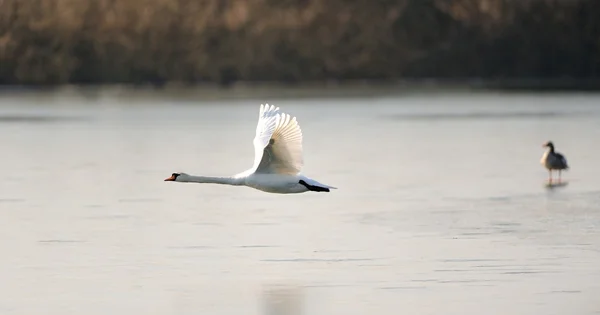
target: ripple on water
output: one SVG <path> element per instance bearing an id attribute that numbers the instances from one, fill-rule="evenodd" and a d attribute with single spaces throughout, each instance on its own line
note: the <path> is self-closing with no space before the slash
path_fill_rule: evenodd
<path id="1" fill-rule="evenodd" d="M 258 244 L 256 245 L 240 245 L 235 247 L 240 248 L 276 248 L 281 246 L 271 245 L 262 245 Z"/>
<path id="2" fill-rule="evenodd" d="M 185 246 L 169 246 L 165 247 L 168 249 L 185 250 L 202 250 L 215 249 L 215 247 L 214 246 L 198 245 L 187 245 Z"/>
<path id="3" fill-rule="evenodd" d="M 246 223 L 243 225 L 252 226 L 269 226 L 280 225 L 279 223 L 267 222 L 249 222 L 251 223 Z"/>
<path id="4" fill-rule="evenodd" d="M 316 284 L 304 285 L 301 287 L 306 288 L 340 288 L 353 287 L 357 287 L 361 285 L 355 284 L 335 284 L 329 283 L 327 284 Z"/>
<path id="5" fill-rule="evenodd" d="M 222 223 L 212 222 L 194 222 L 196 223 L 192 223 L 192 225 L 199 226 L 220 226 L 224 225 Z"/>
<path id="6" fill-rule="evenodd" d="M 77 240 L 59 239 L 50 239 L 46 240 L 39 240 L 38 243 L 43 244 L 70 244 L 79 243 L 83 243 L 86 241 Z"/>
<path id="7" fill-rule="evenodd" d="M 369 261 L 373 261 L 377 259 L 373 258 L 334 258 L 330 259 L 306 258 L 291 258 L 287 259 L 264 259 L 260 261 L 267 262 L 348 262 Z"/>
<path id="8" fill-rule="evenodd" d="M 464 258 L 460 259 L 445 259 L 437 260 L 444 263 L 461 262 L 497 262 L 510 261 L 514 261 L 511 259 L 489 259 L 471 258 Z"/>
<path id="9" fill-rule="evenodd" d="M 425 286 L 388 286 L 384 287 L 381 287 L 378 289 L 383 290 L 420 290 L 427 289 L 427 287 Z"/>
<path id="10" fill-rule="evenodd" d="M 557 290 L 548 292 L 546 293 L 550 294 L 578 294 L 583 292 L 579 290 Z"/>
<path id="11" fill-rule="evenodd" d="M 162 199 L 154 198 L 121 198 L 123 199 L 119 199 L 118 202 L 123 203 L 153 203 L 160 202 L 164 201 Z"/>
<path id="12" fill-rule="evenodd" d="M 576 116 L 583 117 L 587 115 L 595 113 L 577 112 L 542 111 L 528 111 L 510 112 L 506 111 L 498 112 L 479 112 L 472 111 L 464 113 L 451 112 L 443 113 L 403 113 L 392 115 L 386 115 L 385 118 L 394 120 L 425 121 L 461 120 L 504 120 L 527 119 L 536 118 L 536 119 L 561 117 L 568 116 Z"/>
<path id="13" fill-rule="evenodd" d="M 25 202 L 25 199 L 15 198 L 0 198 L 0 203 L 16 203 Z"/>
<path id="14" fill-rule="evenodd" d="M 86 217 L 86 219 L 91 220 L 122 220 L 131 219 L 135 217 L 131 215 L 119 214 L 112 215 L 108 214 L 105 214 L 107 215 L 90 216 Z"/>
<path id="15" fill-rule="evenodd" d="M 0 115 L 0 123 L 38 123 L 62 123 L 72 121 L 78 121 L 89 120 L 89 117 L 68 116 L 36 115 L 29 115 L 18 114 L 14 115 Z"/>

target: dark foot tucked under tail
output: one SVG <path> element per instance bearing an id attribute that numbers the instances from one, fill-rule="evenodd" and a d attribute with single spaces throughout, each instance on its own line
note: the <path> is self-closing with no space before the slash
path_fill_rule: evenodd
<path id="1" fill-rule="evenodd" d="M 330 192 L 330 189 L 328 188 L 321 187 L 307 184 L 304 180 L 300 180 L 299 183 L 300 184 L 306 187 L 309 191 L 322 192 Z"/>

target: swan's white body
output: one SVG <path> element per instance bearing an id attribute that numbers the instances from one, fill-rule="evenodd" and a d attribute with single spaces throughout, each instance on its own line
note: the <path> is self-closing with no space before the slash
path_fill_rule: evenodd
<path id="1" fill-rule="evenodd" d="M 291 117 L 287 114 L 280 112 L 278 107 L 266 104 L 261 104 L 254 142 L 255 154 L 253 167 L 239 174 L 229 177 L 217 177 L 195 176 L 184 173 L 175 173 L 164 181 L 222 184 L 240 186 L 246 186 L 270 193 L 279 193 L 283 194 L 294 193 L 301 193 L 309 191 L 328 191 L 336 187 L 324 185 L 299 173 L 303 165 L 302 146 L 302 133 L 295 117 Z"/>

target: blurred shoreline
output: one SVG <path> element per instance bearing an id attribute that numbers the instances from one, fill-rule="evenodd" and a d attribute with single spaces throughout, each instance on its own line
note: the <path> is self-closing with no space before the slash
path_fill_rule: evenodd
<path id="1" fill-rule="evenodd" d="M 377 1 L 307 0 L 276 1 L 268 0 L 197 1 L 183 0 L 31 0 L 0 0 L 0 84 L 12 84 L 58 86 L 62 84 L 147 84 L 163 86 L 178 82 L 191 85 L 208 83 L 217 86 L 250 85 L 244 82 L 278 82 L 303 85 L 326 81 L 390 83 L 420 81 L 433 78 L 447 86 L 461 85 L 473 78 L 484 78 L 486 87 L 505 88 L 590 89 L 588 81 L 600 79 L 599 2 L 592 0 L 533 0 L 529 1 L 475 0 L 430 1 L 422 0 Z M 545 78 L 540 81 L 526 78 Z"/>

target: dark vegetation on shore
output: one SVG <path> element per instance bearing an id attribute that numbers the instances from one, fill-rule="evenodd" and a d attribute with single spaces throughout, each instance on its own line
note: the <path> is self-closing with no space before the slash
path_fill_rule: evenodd
<path id="1" fill-rule="evenodd" d="M 0 84 L 50 85 L 68 83 L 85 84 L 108 83 L 160 84 L 170 82 L 227 84 L 238 80 L 292 82 L 369 79 L 384 80 L 419 78 L 461 79 L 559 78 L 597 79 L 600 75 L 600 0 L 0 0 Z"/>

